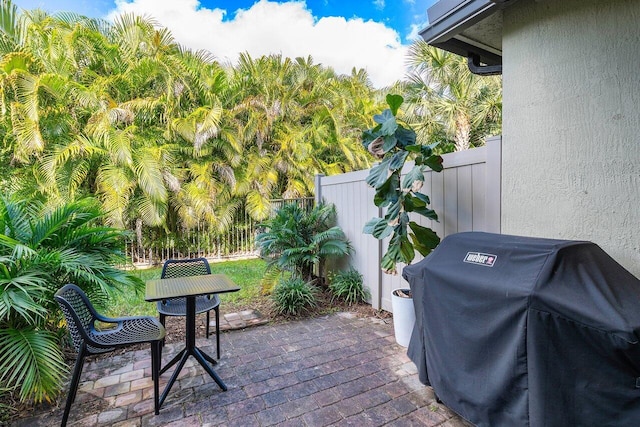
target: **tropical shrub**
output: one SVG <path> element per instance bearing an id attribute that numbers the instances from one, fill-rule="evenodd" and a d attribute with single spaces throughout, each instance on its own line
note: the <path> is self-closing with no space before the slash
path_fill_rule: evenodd
<path id="1" fill-rule="evenodd" d="M 396 264 L 400 262 L 410 265 L 417 249 L 423 256 L 429 253 L 439 244 L 440 239 L 432 229 L 425 227 L 410 219 L 409 214 L 414 213 L 436 221 L 438 217 L 435 211 L 427 207 L 430 203 L 429 197 L 420 191 L 424 181 L 424 173 L 429 168 L 437 173 L 443 169 L 441 156 L 433 154 L 433 145 L 421 145 L 417 143 L 415 131 L 399 122 L 396 117 L 403 100 L 402 96 L 389 94 L 386 98 L 389 108 L 373 118 L 377 125 L 363 133 L 363 144 L 380 162 L 370 170 L 366 182 L 375 189 L 374 204 L 380 208 L 387 208 L 384 218 L 374 218 L 366 223 L 363 232 L 372 235 L 379 240 L 390 236 L 388 247 L 381 261 L 381 268 L 387 273 L 396 274 Z M 414 167 L 401 179 L 402 169 L 409 158 L 414 159 Z"/>
<path id="2" fill-rule="evenodd" d="M 317 277 L 314 273 L 314 269 L 317 265 L 321 276 L 323 264 L 326 259 L 347 256 L 351 251 L 351 247 L 343 231 L 335 225 L 336 215 L 335 206 L 330 204 L 319 204 L 310 210 L 306 210 L 294 203 L 289 203 L 281 207 L 270 220 L 265 221 L 261 226 L 265 227 L 265 231 L 259 234 L 256 240 L 260 250 L 261 256 L 268 260 L 265 276 L 263 282 L 265 291 L 270 291 L 276 280 L 285 272 L 289 272 L 292 276 L 307 282 L 315 282 Z"/>
<path id="3" fill-rule="evenodd" d="M 0 386 L 18 392 L 20 399 L 38 402 L 52 399 L 58 392 L 67 369 L 60 347 L 62 317 L 52 295 L 63 285 L 72 282 L 84 289 L 97 306 L 104 308 L 110 294 L 118 287 L 144 285 L 140 279 L 117 268 L 125 264 L 123 231 L 100 225 L 103 215 L 95 199 L 85 199 L 65 204 L 56 209 L 48 210 L 36 202 L 17 201 L 9 198 L 0 198 L 0 349 Z"/>
<path id="4" fill-rule="evenodd" d="M 274 304 L 274 311 L 278 314 L 288 316 L 295 316 L 303 313 L 316 306 L 316 302 L 318 290 L 314 285 L 298 277 L 293 277 L 280 280 L 273 290 L 272 297 Z"/>
<path id="5" fill-rule="evenodd" d="M 350 268 L 349 270 L 337 272 L 329 275 L 329 288 L 332 294 L 332 300 L 341 300 L 350 305 L 366 301 L 369 297 L 369 291 L 363 287 L 363 277 L 357 270 Z"/>

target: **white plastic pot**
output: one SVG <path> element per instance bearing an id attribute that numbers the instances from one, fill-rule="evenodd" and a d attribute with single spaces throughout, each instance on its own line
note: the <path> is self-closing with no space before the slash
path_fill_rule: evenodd
<path id="1" fill-rule="evenodd" d="M 392 304 L 393 315 L 394 331 L 397 343 L 404 347 L 408 347 L 415 322 L 415 312 L 413 302 L 413 298 L 409 298 L 405 296 L 400 296 L 398 291 L 402 291 L 406 293 L 410 293 L 410 289 L 397 289 L 392 292 L 391 300 Z"/>

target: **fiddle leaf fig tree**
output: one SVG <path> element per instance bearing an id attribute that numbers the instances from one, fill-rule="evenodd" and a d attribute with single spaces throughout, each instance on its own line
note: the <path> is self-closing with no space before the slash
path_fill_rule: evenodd
<path id="1" fill-rule="evenodd" d="M 442 157 L 433 153 L 434 146 L 421 145 L 416 142 L 416 134 L 408 125 L 401 123 L 397 118 L 397 112 L 403 101 L 402 96 L 388 94 L 386 100 L 389 107 L 380 114 L 373 116 L 377 125 L 363 133 L 362 143 L 369 152 L 381 161 L 370 170 L 366 183 L 375 189 L 374 203 L 377 207 L 386 208 L 384 218 L 373 218 L 365 224 L 363 232 L 379 239 L 390 237 L 388 248 L 381 261 L 381 267 L 386 273 L 397 274 L 396 265 L 399 261 L 409 265 L 414 258 L 416 250 L 425 257 L 439 244 L 440 239 L 432 229 L 425 227 L 410 219 L 409 213 L 414 213 L 432 220 L 438 220 L 436 212 L 428 207 L 430 200 L 426 194 L 420 192 L 424 181 L 424 174 L 429 168 L 437 173 L 443 170 Z M 414 167 L 401 177 L 402 170 L 407 160 L 414 160 Z"/>

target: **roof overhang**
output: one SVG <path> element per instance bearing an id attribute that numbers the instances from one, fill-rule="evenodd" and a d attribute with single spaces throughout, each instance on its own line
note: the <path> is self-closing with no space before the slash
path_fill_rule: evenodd
<path id="1" fill-rule="evenodd" d="M 419 33 L 427 43 L 465 57 L 477 56 L 482 64 L 490 65 L 502 65 L 502 10 L 518 0 L 440 0 L 427 10 L 430 25 Z"/>

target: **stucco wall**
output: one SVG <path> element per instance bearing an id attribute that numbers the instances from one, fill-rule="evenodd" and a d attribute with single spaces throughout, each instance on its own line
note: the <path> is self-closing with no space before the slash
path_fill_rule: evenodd
<path id="1" fill-rule="evenodd" d="M 503 45 L 503 167 L 502 232 L 508 234 L 588 240 L 594 241 L 634 274 L 640 275 L 640 0 L 565 0 L 561 1 L 523 0 L 505 11 Z"/>

